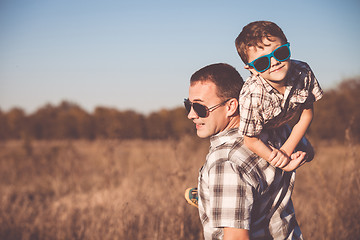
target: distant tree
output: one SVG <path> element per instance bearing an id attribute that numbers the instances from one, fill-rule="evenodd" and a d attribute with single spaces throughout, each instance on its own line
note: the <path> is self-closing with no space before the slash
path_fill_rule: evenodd
<path id="1" fill-rule="evenodd" d="M 138 138 L 144 138 L 144 116 L 133 111 L 129 110 L 121 112 L 113 108 L 97 107 L 94 112 L 93 117 L 94 124 L 95 128 L 95 133 L 96 137 L 105 138 L 127 139 Z"/>
<path id="2" fill-rule="evenodd" d="M 6 122 L 7 132 L 8 138 L 19 139 L 23 137 L 26 133 L 26 117 L 25 113 L 22 109 L 18 108 L 12 108 L 6 115 Z"/>
<path id="3" fill-rule="evenodd" d="M 47 104 L 39 109 L 34 113 L 29 116 L 29 123 L 28 121 L 29 128 L 29 132 L 31 136 L 37 139 L 55 139 L 59 137 L 56 135 L 57 123 L 57 109 L 50 104 Z"/>
<path id="4" fill-rule="evenodd" d="M 310 133 L 312 137 L 323 139 L 333 139 L 341 141 L 345 140 L 345 133 L 348 132 L 353 140 L 358 141 L 360 140 L 360 77 L 357 78 L 349 79 L 342 82 L 334 89 L 325 92 L 323 99 L 315 103 L 315 115 L 312 125 L 311 123 Z"/>
<path id="5" fill-rule="evenodd" d="M 107 125 L 108 119 L 108 109 L 103 107 L 97 107 L 94 112 L 93 117 L 95 129 L 95 136 L 98 138 L 104 138 L 108 137 L 107 134 L 107 128 L 106 130 L 108 123 Z"/>
<path id="6" fill-rule="evenodd" d="M 143 115 L 130 110 L 128 110 L 120 113 L 118 120 L 119 122 L 121 127 L 120 128 L 119 137 L 123 139 L 144 138 L 145 136 L 145 119 Z"/>
<path id="7" fill-rule="evenodd" d="M 172 137 L 173 134 L 171 130 L 171 125 L 169 119 L 169 111 L 167 110 L 161 110 L 158 112 L 154 112 L 147 116 L 145 120 L 145 124 L 146 138 L 151 139 L 164 139 Z"/>
<path id="8" fill-rule="evenodd" d="M 80 108 L 76 108 L 78 109 L 73 109 L 74 113 L 73 113 L 77 120 L 77 127 L 80 139 L 81 138 L 90 139 L 94 139 L 95 137 L 95 125 L 94 120 L 92 115 Z"/>
<path id="9" fill-rule="evenodd" d="M 184 135 L 190 134 L 194 134 L 195 132 L 195 127 L 193 123 L 193 122 L 188 119 L 187 120 L 187 115 L 186 111 L 184 107 L 179 107 L 172 110 L 170 110 L 170 114 L 172 121 L 170 121 L 171 128 L 172 132 L 172 136 L 178 138 Z"/>
<path id="10" fill-rule="evenodd" d="M 5 139 L 9 138 L 8 128 L 7 123 L 6 115 L 0 108 L 0 140 L 7 140 Z"/>
<path id="11" fill-rule="evenodd" d="M 56 136 L 61 139 L 68 138 L 74 139 L 85 138 L 89 139 L 94 138 L 94 134 L 93 123 L 91 116 L 89 114 L 76 104 L 64 101 L 60 105 L 56 110 L 57 112 L 57 118 L 56 116 L 57 123 Z"/>
<path id="12" fill-rule="evenodd" d="M 30 135 L 37 139 L 64 139 L 68 138 L 73 139 L 83 138 L 90 139 L 94 138 L 94 132 L 92 116 L 85 111 L 76 104 L 65 101 L 63 101 L 60 105 L 55 107 L 49 104 L 46 105 L 31 115 L 29 117 L 29 131 Z"/>
<path id="13" fill-rule="evenodd" d="M 178 138 L 187 134 L 194 133 L 194 126 L 192 122 L 186 118 L 186 112 L 183 107 L 179 107 L 171 110 L 167 110 L 163 109 L 158 112 L 151 113 L 145 120 L 146 138 L 151 139 L 157 139 Z"/>
<path id="14" fill-rule="evenodd" d="M 97 107 L 94 112 L 94 114 L 93 119 L 94 117 L 95 131 L 96 137 L 105 138 L 120 138 L 121 129 L 121 125 L 119 120 L 120 114 L 118 110 L 110 108 L 101 107 Z"/>

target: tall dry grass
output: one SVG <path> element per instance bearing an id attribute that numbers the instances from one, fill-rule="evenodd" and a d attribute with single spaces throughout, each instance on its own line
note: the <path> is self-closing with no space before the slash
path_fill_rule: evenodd
<path id="1" fill-rule="evenodd" d="M 359 239 L 360 233 L 360 163 L 359 155 L 360 153 L 360 146 L 349 143 L 342 145 L 336 143 L 323 141 L 315 145 L 316 153 L 315 159 L 310 163 L 297 170 L 296 183 L 293 199 L 297 218 L 300 224 L 301 229 L 306 239 L 335 239 L 354 240 Z"/>
<path id="2" fill-rule="evenodd" d="M 208 149 L 208 142 L 187 137 L 180 140 L 156 141 L 111 141 L 107 140 L 85 141 L 11 141 L 0 143 L 0 239 L 162 239 L 202 239 L 202 229 L 196 208 L 187 205 L 183 197 L 185 187 L 196 186 L 198 171 L 203 162 Z M 327 144 L 323 142 L 315 146 L 318 152 L 314 161 L 298 170 L 294 196 L 294 201 L 297 217 L 306 239 L 356 239 L 360 234 L 360 210 L 359 203 L 360 196 L 359 145 L 350 145 Z"/>

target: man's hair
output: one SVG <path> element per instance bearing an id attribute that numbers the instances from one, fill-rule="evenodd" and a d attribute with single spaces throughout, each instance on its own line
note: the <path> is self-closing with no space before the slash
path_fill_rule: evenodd
<path id="1" fill-rule="evenodd" d="M 213 82 L 217 87 L 217 96 L 222 99 L 225 100 L 232 98 L 238 99 L 240 92 L 244 82 L 241 76 L 235 68 L 227 64 L 223 63 L 216 63 L 218 64 L 213 64 L 206 66 L 202 68 L 197 71 L 191 76 L 190 83 L 192 85 L 198 82 L 202 82 L 209 81 Z"/>
<path id="2" fill-rule="evenodd" d="M 268 21 L 256 21 L 250 23 L 244 27 L 238 36 L 235 41 L 235 45 L 238 53 L 245 64 L 249 63 L 248 62 L 248 57 L 247 52 L 248 48 L 252 46 L 260 48 L 263 48 L 264 44 L 263 43 L 263 39 L 266 38 L 270 41 L 273 41 L 271 37 L 276 37 L 280 38 L 284 45 L 287 41 L 287 38 L 279 26 L 272 22 Z"/>

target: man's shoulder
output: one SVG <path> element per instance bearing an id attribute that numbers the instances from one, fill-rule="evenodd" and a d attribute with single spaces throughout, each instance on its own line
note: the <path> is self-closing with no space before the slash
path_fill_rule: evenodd
<path id="1" fill-rule="evenodd" d="M 236 138 L 231 140 L 227 141 L 213 149 L 209 152 L 207 165 L 210 169 L 218 164 L 222 164 L 227 161 L 237 166 L 240 170 L 247 171 L 259 162 L 260 158 L 245 146 L 243 137 L 239 134 Z"/>
<path id="2" fill-rule="evenodd" d="M 247 148 L 243 142 L 241 146 L 236 144 L 234 146 L 231 150 L 228 155 L 228 161 L 236 165 L 242 172 L 247 173 L 248 173 L 258 168 L 256 167 L 258 166 L 266 164 L 267 164 L 267 162 L 254 153 L 249 149 Z"/>

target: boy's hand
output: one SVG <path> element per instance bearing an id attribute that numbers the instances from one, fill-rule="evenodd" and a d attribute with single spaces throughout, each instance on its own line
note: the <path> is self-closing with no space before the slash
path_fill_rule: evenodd
<path id="1" fill-rule="evenodd" d="M 300 151 L 298 151 L 296 152 L 292 154 L 291 153 L 291 157 L 290 155 L 291 160 L 295 160 L 300 157 L 303 155 L 301 154 L 305 154 L 305 157 L 304 157 L 306 160 L 306 152 Z"/>
<path id="2" fill-rule="evenodd" d="M 306 162 L 306 152 L 298 151 L 291 155 L 291 161 L 286 166 L 282 168 L 282 170 L 287 171 L 292 171 L 296 169 L 302 165 Z"/>
<path id="3" fill-rule="evenodd" d="M 272 151 L 269 158 L 269 163 L 274 166 L 276 167 L 283 168 L 290 162 L 290 158 L 289 157 L 286 153 L 271 146 L 272 150 Z"/>

